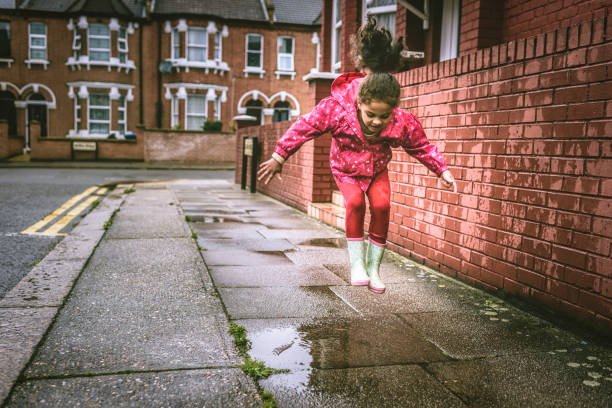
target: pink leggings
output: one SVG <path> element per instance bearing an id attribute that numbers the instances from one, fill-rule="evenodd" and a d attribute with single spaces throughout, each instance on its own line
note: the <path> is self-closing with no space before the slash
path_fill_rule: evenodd
<path id="1" fill-rule="evenodd" d="M 389 226 L 390 206 L 390 187 L 388 175 L 388 171 L 384 170 L 376 175 L 369 187 L 366 193 L 370 204 L 370 210 L 369 239 L 380 246 L 385 245 Z M 346 182 L 342 182 L 336 179 L 336 182 L 340 190 L 343 195 L 346 209 L 345 226 L 347 240 L 354 240 L 363 239 L 364 235 L 364 220 L 366 207 L 365 198 L 365 194 L 357 184 Z"/>

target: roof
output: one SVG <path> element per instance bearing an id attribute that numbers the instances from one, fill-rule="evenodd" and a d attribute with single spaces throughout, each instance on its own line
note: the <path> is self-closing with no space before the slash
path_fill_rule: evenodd
<path id="1" fill-rule="evenodd" d="M 310 25 L 318 24 L 316 21 L 321 12 L 322 0 L 272 0 L 275 7 L 274 14 L 275 12 L 276 22 L 283 23 Z"/>
<path id="2" fill-rule="evenodd" d="M 197 15 L 218 17 L 229 20 L 242 20 L 260 22 L 267 22 L 268 18 L 265 6 L 267 1 L 274 4 L 275 23 L 307 25 L 320 25 L 320 19 L 322 0 L 180 0 L 155 0 L 153 14 L 158 15 Z M 18 8 L 28 10 L 64 13 L 65 12 L 100 13 L 114 15 L 143 17 L 144 2 L 140 0 L 31 0 L 27 0 Z M 0 8 L 15 8 L 15 0 L 0 0 Z"/>
<path id="3" fill-rule="evenodd" d="M 154 14 L 198 14 L 215 16 L 227 19 L 234 19 L 254 21 L 267 21 L 262 4 L 262 0 L 233 0 L 229 1 L 209 0 L 156 0 Z"/>
<path id="4" fill-rule="evenodd" d="M 15 7 L 15 0 L 0 0 L 0 9 L 14 9 Z"/>
<path id="5" fill-rule="evenodd" d="M 127 3 L 135 3 L 135 0 L 107 0 L 103 1 L 95 0 L 55 0 L 51 1 L 47 0 L 27 0 L 18 8 L 26 10 L 54 12 L 72 12 L 95 13 L 100 13 L 116 15 L 132 15 L 134 12 L 128 7 Z"/>

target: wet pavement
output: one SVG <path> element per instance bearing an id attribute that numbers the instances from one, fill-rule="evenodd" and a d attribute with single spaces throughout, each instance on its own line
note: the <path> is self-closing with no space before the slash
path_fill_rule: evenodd
<path id="1" fill-rule="evenodd" d="M 598 346 L 491 295 L 444 276 L 396 254 L 387 251 L 380 270 L 388 291 L 381 296 L 351 285 L 344 234 L 266 196 L 249 193 L 224 180 L 183 180 L 172 183 L 138 184 L 133 194 L 124 194 L 112 224 L 103 236 L 82 236 L 98 245 L 85 264 L 82 248 L 65 244 L 41 263 L 48 271 L 44 285 L 51 291 L 48 300 L 25 300 L 34 290 L 23 282 L 0 305 L 0 313 L 13 313 L 0 330 L 2 345 L 12 340 L 18 353 L 0 364 L 21 375 L 5 405 L 9 407 L 52 406 L 262 406 L 258 392 L 271 391 L 280 407 L 609 407 L 612 400 L 612 348 Z M 227 331 L 230 322 L 243 326 L 252 345 L 248 355 L 279 371 L 256 382 L 241 371 L 242 358 Z M 83 221 L 92 220 L 91 225 L 105 220 L 94 212 Z M 81 260 L 84 268 L 70 293 L 69 282 L 75 280 Z M 58 273 L 58 262 L 64 262 L 69 279 Z M 16 321 L 22 321 L 30 335 L 17 339 L 23 329 Z M 6 390 L 10 375 L 0 376 Z M 28 364 L 27 350 L 36 351 Z M 35 301 L 37 308 L 25 307 Z"/>

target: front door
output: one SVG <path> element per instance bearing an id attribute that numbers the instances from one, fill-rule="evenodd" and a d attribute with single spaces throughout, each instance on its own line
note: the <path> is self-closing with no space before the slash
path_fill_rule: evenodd
<path id="1" fill-rule="evenodd" d="M 29 103 L 27 106 L 27 128 L 26 149 L 29 150 L 30 146 L 29 124 L 33 121 L 37 121 L 40 123 L 41 133 L 41 137 L 47 137 L 47 108 L 46 104 L 35 104 Z"/>

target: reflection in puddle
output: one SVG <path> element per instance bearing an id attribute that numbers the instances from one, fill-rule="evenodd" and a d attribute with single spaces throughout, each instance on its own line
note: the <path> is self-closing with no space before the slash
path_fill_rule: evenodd
<path id="1" fill-rule="evenodd" d="M 340 248 L 346 248 L 347 244 L 346 243 L 346 239 L 342 238 L 316 238 L 312 239 L 299 243 L 298 245 L 311 246 L 323 247 Z"/>
<path id="2" fill-rule="evenodd" d="M 302 336 L 295 327 L 286 327 L 284 328 L 273 328 L 255 332 L 249 332 L 249 338 L 252 342 L 252 347 L 249 353 L 253 357 L 265 361 L 267 365 L 277 369 L 285 369 L 290 370 L 291 375 L 285 376 L 286 385 L 299 391 L 307 390 L 312 367 L 311 365 L 313 360 L 310 352 L 311 346 L 310 342 L 303 339 Z"/>

